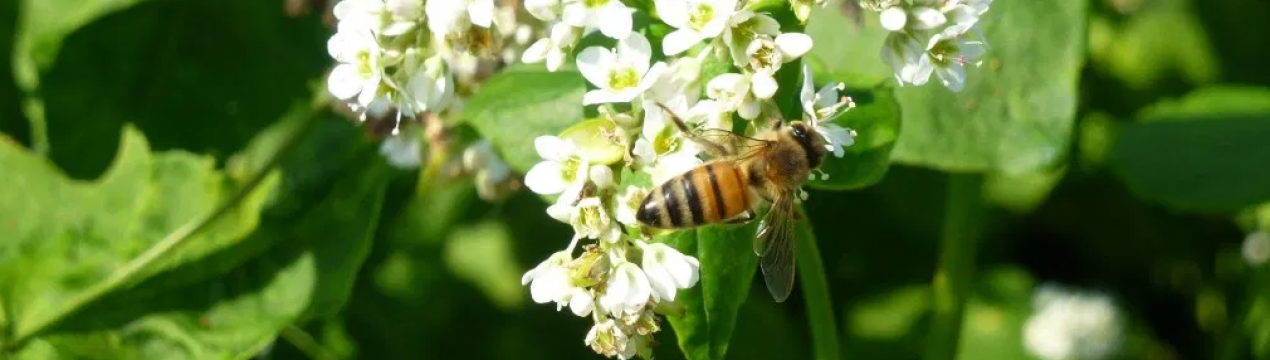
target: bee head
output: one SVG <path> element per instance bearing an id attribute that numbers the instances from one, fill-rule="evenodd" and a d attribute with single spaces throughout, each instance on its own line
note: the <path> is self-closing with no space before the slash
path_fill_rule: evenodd
<path id="1" fill-rule="evenodd" d="M 789 135 L 800 145 L 804 151 L 809 167 L 813 169 L 819 166 L 826 151 L 823 141 L 817 132 L 802 122 L 792 122 L 787 128 Z"/>

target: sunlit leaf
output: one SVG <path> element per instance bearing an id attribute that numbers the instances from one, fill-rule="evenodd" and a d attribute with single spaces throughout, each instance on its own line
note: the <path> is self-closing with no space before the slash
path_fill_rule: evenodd
<path id="1" fill-rule="evenodd" d="M 144 138 L 136 130 L 126 129 L 116 163 L 108 174 L 91 183 L 69 180 L 45 160 L 9 143 L 0 144 L 0 162 L 5 169 L 23 175 L 0 177 L 0 208 L 7 213 L 0 225 L 5 236 L 0 249 L 0 303 L 12 317 L 8 319 L 13 338 L 25 338 L 86 305 L 97 297 L 139 281 L 156 273 L 200 258 L 243 239 L 257 224 L 260 211 L 266 197 L 278 181 L 273 175 L 236 206 L 185 241 L 182 246 L 173 248 L 176 230 L 211 213 L 229 200 L 238 185 L 214 169 L 212 159 L 179 152 L 152 154 Z"/>
<path id="2" fill-rule="evenodd" d="M 482 85 L 481 90 L 466 103 L 461 118 L 473 126 L 485 138 L 489 140 L 513 169 L 519 172 L 526 172 L 535 164 L 541 160 L 534 148 L 534 137 L 545 135 L 557 135 L 565 129 L 583 119 L 581 99 L 585 89 L 582 76 L 576 71 L 563 70 L 553 73 L 535 66 L 520 66 L 509 68 Z"/>
<path id="3" fill-rule="evenodd" d="M 667 317 L 678 338 L 679 346 L 688 360 L 716 360 L 724 358 L 734 329 L 738 321 L 738 312 L 748 297 L 757 265 L 757 257 L 753 252 L 751 244 L 755 235 L 757 220 L 744 225 L 721 225 L 677 232 L 667 236 L 666 243 L 685 253 L 698 258 L 701 270 L 700 281 L 696 286 L 681 291 L 675 301 L 686 309 L 682 316 L 671 315 Z"/>

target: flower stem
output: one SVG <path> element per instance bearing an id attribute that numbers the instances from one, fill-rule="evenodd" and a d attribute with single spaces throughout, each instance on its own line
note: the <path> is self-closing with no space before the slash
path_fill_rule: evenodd
<path id="1" fill-rule="evenodd" d="M 51 316 L 28 327 L 18 329 L 14 334 L 13 341 L 5 346 L 6 350 L 19 349 L 28 341 L 82 308 L 106 295 L 138 280 L 137 277 L 161 259 L 168 258 L 175 249 L 179 249 L 195 235 L 230 212 L 246 199 L 298 144 L 319 117 L 316 112 L 311 110 L 304 120 L 304 124 L 296 129 L 285 141 L 265 164 L 259 169 L 226 201 L 218 207 L 203 215 L 195 218 L 168 234 L 144 252 L 130 260 L 104 280 L 94 284 L 66 302 Z M 313 104 L 313 109 L 320 109 L 327 104 L 326 96 L 320 96 Z"/>
<path id="2" fill-rule="evenodd" d="M 40 156 L 48 157 L 50 149 L 47 131 L 47 126 L 44 103 L 42 98 L 28 95 L 23 104 L 25 114 L 29 123 L 32 149 L 34 153 Z"/>
<path id="3" fill-rule="evenodd" d="M 310 334 L 295 326 L 291 325 L 284 328 L 280 334 L 282 338 L 308 357 L 313 360 L 335 360 L 339 358 L 332 354 L 320 345 Z"/>
<path id="4" fill-rule="evenodd" d="M 941 252 L 932 283 L 934 312 L 931 330 L 925 356 L 926 360 L 955 359 L 958 349 L 958 343 L 965 305 L 973 278 L 982 199 L 980 194 L 982 179 L 980 174 L 951 174 L 948 180 L 944 218 L 940 239 Z"/>
<path id="5" fill-rule="evenodd" d="M 812 340 L 814 359 L 821 360 L 835 360 L 841 358 L 841 349 L 827 278 L 820 252 L 810 226 L 800 226 L 796 241 L 798 274 L 806 306 Z"/>

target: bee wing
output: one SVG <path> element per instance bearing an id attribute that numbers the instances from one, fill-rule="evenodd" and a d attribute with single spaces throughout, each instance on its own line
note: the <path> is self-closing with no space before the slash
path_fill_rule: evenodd
<path id="1" fill-rule="evenodd" d="M 762 150 L 767 148 L 772 145 L 772 141 L 758 139 L 747 136 L 723 129 L 705 129 L 698 132 L 695 136 L 699 141 L 705 141 L 719 146 L 726 150 L 726 154 L 732 156 L 740 158 L 746 158 L 755 156 Z"/>
<path id="2" fill-rule="evenodd" d="M 784 193 L 776 197 L 770 210 L 760 223 L 754 245 L 754 250 L 760 257 L 760 263 L 767 287 L 776 302 L 783 302 L 790 295 L 794 282 L 795 274 L 794 211 L 793 193 Z"/>

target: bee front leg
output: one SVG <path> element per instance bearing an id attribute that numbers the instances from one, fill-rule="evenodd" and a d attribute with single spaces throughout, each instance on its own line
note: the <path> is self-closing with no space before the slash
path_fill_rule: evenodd
<path id="1" fill-rule="evenodd" d="M 754 218 L 754 214 L 752 210 L 748 210 L 739 215 L 730 219 L 724 221 L 724 223 L 729 224 L 739 224 L 748 222 Z"/>

